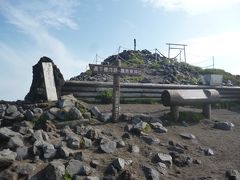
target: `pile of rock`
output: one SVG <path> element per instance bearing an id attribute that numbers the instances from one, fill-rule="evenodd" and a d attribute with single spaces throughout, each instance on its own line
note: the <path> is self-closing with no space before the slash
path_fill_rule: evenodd
<path id="1" fill-rule="evenodd" d="M 176 61 L 170 61 L 163 57 L 161 57 L 157 54 L 153 54 L 147 50 L 137 51 L 128 50 L 128 51 L 125 50 L 118 55 L 126 60 L 121 62 L 124 64 L 127 64 L 132 61 L 133 58 L 140 60 L 144 64 L 132 64 L 132 66 L 144 67 L 144 74 L 142 78 L 139 78 L 138 82 L 145 83 L 163 83 L 167 84 L 171 83 L 180 84 L 196 84 L 200 83 L 200 74 L 197 69 L 187 64 L 183 63 L 179 63 Z M 78 76 L 72 78 L 69 80 L 86 81 L 93 81 L 110 82 L 114 81 L 112 75 L 104 74 L 93 74 L 89 71 L 82 73 Z M 116 59 L 116 55 L 113 55 L 104 60 L 102 64 L 107 65 L 109 64 L 112 65 L 114 64 Z M 122 77 L 121 80 L 123 82 L 131 82 L 131 79 Z M 136 80 L 134 78 L 134 83 Z"/>
<path id="2" fill-rule="evenodd" d="M 201 160 L 194 158 L 189 155 L 189 146 L 183 142 L 189 141 L 197 142 L 197 137 L 190 133 L 180 133 L 178 138 L 184 140 L 176 142 L 171 140 L 166 144 L 162 143 L 159 137 L 169 132 L 165 126 L 165 122 L 158 118 L 145 114 L 136 115 L 130 114 L 122 114 L 120 117 L 120 122 L 116 124 L 107 123 L 111 118 L 110 114 L 100 112 L 96 106 L 89 109 L 85 104 L 79 101 L 70 95 L 62 96 L 60 100 L 55 103 L 40 104 L 8 103 L 0 103 L 1 124 L 0 131 L 0 177 L 3 179 L 16 179 L 20 178 L 25 179 L 97 179 L 137 179 L 141 178 L 150 179 L 170 178 L 169 173 L 172 169 L 193 166 L 198 166 L 202 164 Z M 198 156 L 210 157 L 215 155 L 215 150 L 208 147 L 199 147 L 195 153 L 199 153 Z M 231 177 L 239 175 L 237 171 L 229 171 L 226 176 Z M 234 126 L 229 123 L 225 123 L 225 125 Z M 133 172 L 138 168 L 137 174 Z M 223 127 L 218 124 L 217 127 Z"/>

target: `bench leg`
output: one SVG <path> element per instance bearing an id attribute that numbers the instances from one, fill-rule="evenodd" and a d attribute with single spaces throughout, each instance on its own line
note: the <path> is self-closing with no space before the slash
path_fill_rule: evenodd
<path id="1" fill-rule="evenodd" d="M 179 119 L 179 106 L 171 106 L 170 108 L 171 112 L 171 116 L 175 122 L 176 121 Z"/>
<path id="2" fill-rule="evenodd" d="M 211 120 L 211 104 L 207 104 L 203 105 L 203 115 L 210 120 Z"/>

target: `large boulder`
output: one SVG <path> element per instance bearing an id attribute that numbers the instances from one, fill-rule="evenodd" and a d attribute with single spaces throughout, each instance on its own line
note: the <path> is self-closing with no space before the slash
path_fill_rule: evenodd
<path id="1" fill-rule="evenodd" d="M 47 97 L 44 79 L 42 63 L 44 62 L 48 62 L 52 63 L 55 83 L 58 99 L 61 95 L 61 89 L 65 82 L 63 76 L 60 71 L 50 58 L 46 57 L 42 57 L 38 62 L 37 64 L 33 66 L 33 78 L 31 86 L 29 93 L 25 96 L 25 101 L 32 102 L 38 102 L 47 101 Z"/>

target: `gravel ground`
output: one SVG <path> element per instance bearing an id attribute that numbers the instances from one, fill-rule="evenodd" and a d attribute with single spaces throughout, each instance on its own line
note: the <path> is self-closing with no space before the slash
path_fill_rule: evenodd
<path id="1" fill-rule="evenodd" d="M 182 167 L 174 166 L 168 169 L 168 174 L 160 176 L 163 179 L 226 179 L 225 174 L 226 170 L 234 169 L 240 171 L 240 143 L 239 139 L 240 135 L 240 112 L 223 109 L 212 109 L 212 121 L 204 119 L 197 123 L 195 123 L 186 127 L 181 124 L 183 123 L 177 123 L 167 126 L 168 132 L 163 134 L 155 133 L 152 132 L 153 135 L 160 139 L 160 145 L 148 145 L 142 141 L 139 137 L 134 137 L 126 142 L 132 145 L 132 143 L 137 144 L 140 148 L 140 153 L 137 155 L 128 154 L 124 149 L 117 152 L 112 158 L 115 156 L 119 156 L 128 159 L 128 158 L 133 160 L 133 165 L 129 168 L 132 173 L 136 175 L 137 179 L 144 179 L 143 171 L 139 168 L 141 164 L 147 163 L 151 164 L 151 158 L 155 153 L 160 152 L 169 153 L 167 146 L 170 140 L 181 144 L 187 146 L 187 149 L 184 154 L 193 158 L 201 161 L 201 165 L 191 164 L 190 166 Z M 139 114 L 143 113 L 159 117 L 169 112 L 169 108 L 163 106 L 158 104 L 121 104 L 121 112 L 128 113 Z M 109 123 L 102 126 L 102 127 L 112 132 L 114 136 L 122 136 L 124 124 L 120 122 L 121 123 Z M 220 130 L 212 128 L 215 120 L 222 122 L 227 121 L 232 122 L 235 126 L 233 130 L 229 131 Z M 196 136 L 196 140 L 185 140 L 178 135 L 181 133 L 191 133 Z M 111 112 L 111 105 L 96 105 L 103 112 Z M 214 152 L 214 156 L 206 156 L 201 149 L 205 148 L 211 148 Z M 181 108 L 182 111 L 192 111 L 201 112 L 201 110 L 193 108 Z M 106 161 L 110 161 L 111 157 L 106 157 Z M 94 106 L 94 105 L 89 105 L 89 107 Z"/>

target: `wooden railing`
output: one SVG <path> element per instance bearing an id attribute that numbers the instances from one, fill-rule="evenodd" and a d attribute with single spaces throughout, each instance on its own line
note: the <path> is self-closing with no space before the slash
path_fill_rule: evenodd
<path id="1" fill-rule="evenodd" d="M 219 91 L 221 97 L 221 101 L 240 101 L 240 87 L 232 86 L 213 86 L 191 85 L 184 85 L 166 84 L 162 84 L 140 83 L 121 83 L 121 100 L 131 100 L 150 99 L 161 100 L 161 96 L 163 91 L 167 89 L 215 89 Z M 62 89 L 62 94 L 73 94 L 76 98 L 87 101 L 92 102 L 96 102 L 100 100 L 96 97 L 99 97 L 104 90 L 112 89 L 112 82 L 102 82 L 82 81 L 67 81 Z"/>

